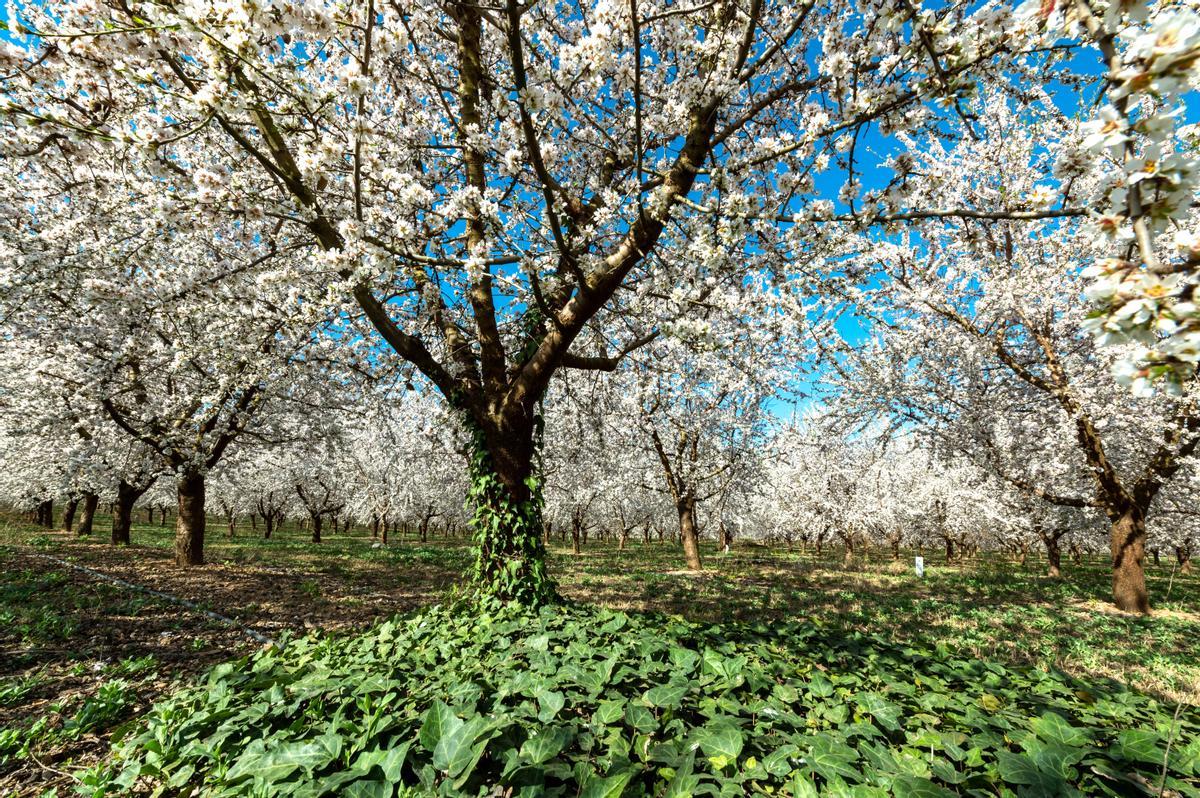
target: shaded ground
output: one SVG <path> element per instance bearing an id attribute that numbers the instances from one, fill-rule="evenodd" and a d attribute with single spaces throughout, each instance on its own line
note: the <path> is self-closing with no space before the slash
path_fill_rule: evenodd
<path id="1" fill-rule="evenodd" d="M 171 561 L 171 530 L 159 525 L 138 524 L 132 531 L 136 546 L 116 549 L 106 544 L 106 518 L 97 522 L 97 536 L 88 542 L 0 516 L 0 795 L 40 796 L 57 787 L 67 795 L 72 771 L 106 753 L 111 735 L 180 679 L 190 679 L 214 664 L 260 646 L 241 629 L 168 601 L 105 583 L 47 558 L 57 558 L 196 603 L 273 638 L 317 628 L 332 631 L 360 628 L 375 619 L 437 601 L 458 582 L 471 554 L 462 539 L 395 540 L 384 548 L 359 529 L 312 545 L 305 532 L 287 527 L 267 542 L 247 527 L 228 540 L 219 524 L 210 522 L 209 566 L 178 570 Z M 568 597 L 623 609 L 665 611 L 700 620 L 811 618 L 838 628 L 854 628 L 937 644 L 972 656 L 1057 667 L 1077 675 L 1111 677 L 1171 700 L 1200 704 L 1200 579 L 1152 567 L 1148 578 L 1158 613 L 1149 620 L 1107 610 L 1108 576 L 1101 561 L 1069 567 L 1066 580 L 1048 580 L 1033 561 L 1027 569 L 997 558 L 965 565 L 933 562 L 922 581 L 903 563 L 877 553 L 846 567 L 835 552 L 818 559 L 811 553 L 740 546 L 727 556 L 707 548 L 705 573 L 680 572 L 681 554 L 673 544 L 631 544 L 625 552 L 608 543 L 593 543 L 576 556 L 560 541 L 551 542 L 551 570 Z"/>

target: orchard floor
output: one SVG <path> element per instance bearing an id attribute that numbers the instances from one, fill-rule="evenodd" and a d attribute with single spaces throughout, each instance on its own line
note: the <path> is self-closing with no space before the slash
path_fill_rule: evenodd
<path id="1" fill-rule="evenodd" d="M 111 738 L 174 684 L 193 679 L 208 667 L 261 646 L 246 630 L 276 639 L 313 630 L 357 630 L 380 618 L 437 602 L 458 584 L 471 555 L 466 540 L 437 538 L 424 545 L 409 538 L 378 547 L 362 529 L 312 545 L 305 532 L 287 527 L 267 541 L 246 527 L 229 540 L 222 524 L 210 520 L 206 567 L 184 570 L 171 564 L 171 530 L 156 524 L 135 524 L 132 547 L 107 546 L 107 517 L 98 520 L 92 541 L 35 528 L 11 516 L 0 516 L 0 796 L 69 795 L 75 771 L 105 755 Z M 1085 678 L 1113 679 L 1171 702 L 1200 706 L 1200 576 L 1174 573 L 1166 557 L 1147 574 L 1156 611 L 1151 618 L 1132 617 L 1109 609 L 1107 573 L 1101 560 L 1068 565 L 1061 581 L 1044 577 L 1044 564 L 1031 559 L 1027 567 L 994 555 L 973 562 L 945 564 L 927 551 L 925 579 L 913 575 L 910 554 L 898 563 L 879 550 L 846 565 L 838 552 L 812 553 L 739 544 L 727 555 L 705 548 L 705 572 L 683 572 L 681 552 L 671 544 L 631 542 L 623 552 L 610 542 L 589 543 L 578 556 L 556 540 L 551 547 L 551 570 L 571 599 L 623 610 L 655 610 L 702 621 L 815 619 L 835 630 L 858 629 L 900 640 L 943 646 L 953 654 L 1056 669 Z M 188 601 L 237 623 L 216 620 L 193 608 L 108 582 L 64 563 L 71 563 Z"/>

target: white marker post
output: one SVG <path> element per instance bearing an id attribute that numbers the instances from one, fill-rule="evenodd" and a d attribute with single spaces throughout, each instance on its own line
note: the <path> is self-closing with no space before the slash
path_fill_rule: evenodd
<path id="1" fill-rule="evenodd" d="M 915 556 L 915 571 L 917 576 L 923 578 L 924 574 L 924 561 L 922 556 Z"/>

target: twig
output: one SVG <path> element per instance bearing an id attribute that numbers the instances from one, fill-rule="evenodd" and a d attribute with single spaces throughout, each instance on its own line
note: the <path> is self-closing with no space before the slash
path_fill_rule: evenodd
<path id="1" fill-rule="evenodd" d="M 1158 798 L 1163 798 L 1165 791 L 1165 784 L 1168 766 L 1168 762 L 1177 726 L 1178 719 L 1183 705 L 1182 702 L 1177 702 L 1177 706 L 1173 716 L 1172 724 L 1164 754 L 1158 794 Z"/>

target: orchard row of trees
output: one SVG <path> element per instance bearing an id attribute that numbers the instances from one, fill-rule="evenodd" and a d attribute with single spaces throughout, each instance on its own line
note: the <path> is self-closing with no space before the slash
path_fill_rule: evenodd
<path id="1" fill-rule="evenodd" d="M 407 505 L 399 484 L 449 435 L 463 469 L 441 483 L 469 496 L 477 555 L 472 577 L 485 594 L 535 604 L 557 595 L 545 567 L 544 522 L 621 512 L 619 496 L 654 490 L 676 519 L 690 566 L 699 566 L 698 529 L 840 529 L 846 541 L 894 533 L 902 517 L 909 537 L 962 513 L 996 517 L 999 528 L 1108 530 L 1116 605 L 1149 612 L 1143 565 L 1149 533 L 1185 542 L 1199 425 L 1194 395 L 1200 347 L 1197 129 L 1186 108 L 1200 71 L 1200 19 L 1189 2 L 951 2 L 792 0 L 401 4 L 369 0 L 171 2 L 46 0 L 14 7 L 0 49 L 0 277 L 6 459 L 13 497 L 110 495 L 120 516 L 169 473 L 178 509 L 177 562 L 200 564 L 210 490 L 267 479 L 316 519 L 347 511 L 365 520 Z M 967 491 L 925 506 L 913 490 L 870 510 L 866 461 L 893 464 L 908 456 Z M 823 405 L 821 425 L 781 429 L 786 399 Z M 830 442 L 788 481 L 778 470 L 809 455 L 797 436 Z M 358 476 L 343 461 L 370 450 Z M 438 431 L 412 444 L 408 430 Z"/>
<path id="2" fill-rule="evenodd" d="M 749 395 L 765 399 L 765 392 L 740 391 L 738 406 L 704 395 L 693 386 L 674 394 L 649 370 L 565 386 L 549 394 L 546 415 L 544 538 L 570 542 L 577 553 L 593 538 L 618 543 L 675 540 L 689 569 L 703 569 L 698 542 L 707 536 L 723 548 L 739 541 L 840 550 L 848 561 L 871 548 L 895 559 L 912 550 L 940 549 L 948 562 L 984 550 L 1018 554 L 1043 553 L 1051 576 L 1062 576 L 1063 554 L 1095 553 L 1105 539 L 1103 508 L 1084 502 L 1067 503 L 1022 488 L 1012 450 L 1001 458 L 995 440 L 963 449 L 988 453 L 977 462 L 955 449 L 967 418 L 951 431 L 927 428 L 897 436 L 877 424 L 859 431 L 857 405 L 792 425 L 743 402 Z M 294 407 L 282 406 L 288 417 L 262 429 L 291 428 L 290 438 L 246 434 L 204 478 L 205 507 L 188 509 L 178 498 L 170 462 L 136 441 L 121 441 L 118 425 L 104 419 L 85 436 L 72 418 L 47 416 L 31 425 L 37 406 L 10 404 L 0 427 L 0 455 L 9 468 L 0 484 L 0 501 L 25 511 L 46 527 L 55 526 L 54 499 L 59 499 L 61 526 L 82 537 L 93 534 L 97 508 L 112 512 L 111 542 L 126 545 L 138 510 L 166 524 L 169 508 L 176 511 L 179 563 L 203 561 L 204 527 L 232 537 L 239 524 L 270 540 L 286 519 L 301 521 L 313 543 L 321 543 L 323 532 L 365 528 L 384 546 L 397 532 L 427 541 L 432 534 L 466 535 L 471 524 L 462 464 L 470 449 L 466 433 L 431 394 L 403 390 L 402 397 L 366 397 L 361 407 L 310 406 L 300 426 Z M 1186 574 L 1200 531 L 1200 512 L 1192 500 L 1200 474 L 1191 468 L 1150 513 L 1150 546 L 1169 554 Z M 129 450 L 124 472 L 91 448 L 98 438 Z M 1003 445 L 1029 451 L 1030 443 L 1009 438 Z M 974 434 L 998 436 L 996 430 L 984 427 Z"/>

